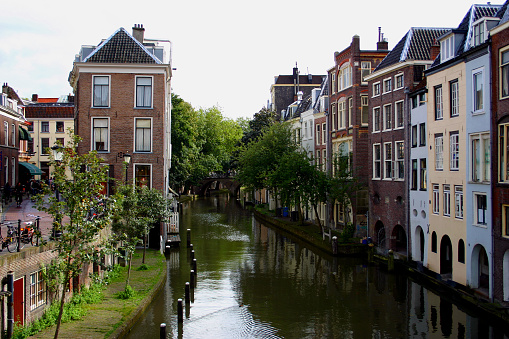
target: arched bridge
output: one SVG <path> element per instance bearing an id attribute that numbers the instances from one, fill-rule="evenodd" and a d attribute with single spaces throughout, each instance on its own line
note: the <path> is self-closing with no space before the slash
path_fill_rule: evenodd
<path id="1" fill-rule="evenodd" d="M 225 188 L 229 190 L 231 195 L 235 197 L 238 196 L 240 190 L 241 184 L 232 177 L 211 177 L 201 180 L 195 187 L 195 194 L 202 196 L 206 196 L 207 192 L 213 189 L 221 189 Z"/>

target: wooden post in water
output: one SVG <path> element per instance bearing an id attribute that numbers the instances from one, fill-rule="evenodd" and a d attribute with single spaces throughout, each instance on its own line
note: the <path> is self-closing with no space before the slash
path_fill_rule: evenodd
<path id="1" fill-rule="evenodd" d="M 178 317 L 178 322 L 181 323 L 183 322 L 183 306 L 182 299 L 179 298 L 178 301 L 177 309 Z"/>
<path id="2" fill-rule="evenodd" d="M 392 250 L 389 250 L 388 257 L 388 270 L 389 272 L 393 272 L 395 267 L 394 266 L 394 254 Z"/>
<path id="3" fill-rule="evenodd" d="M 193 250 L 191 250 L 191 259 L 192 261 L 195 257 L 195 251 Z"/>
<path id="4" fill-rule="evenodd" d="M 187 229 L 187 247 L 191 247 L 191 229 Z"/>
<path id="5" fill-rule="evenodd" d="M 187 282 L 185 284 L 185 301 L 186 305 L 190 304 L 190 284 L 191 283 Z"/>
<path id="6" fill-rule="evenodd" d="M 337 236 L 333 236 L 332 239 L 332 249 L 333 255 L 337 255 L 338 253 L 338 241 Z"/>
<path id="7" fill-rule="evenodd" d="M 191 288 L 194 288 L 196 283 L 195 282 L 195 275 L 194 270 L 191 270 L 190 273 L 190 284 Z"/>
<path id="8" fill-rule="evenodd" d="M 165 323 L 161 323 L 160 326 L 160 339 L 166 339 L 166 325 Z"/>
<path id="9" fill-rule="evenodd" d="M 192 264 L 192 268 L 194 271 L 196 275 L 197 273 L 197 259 L 193 259 Z"/>

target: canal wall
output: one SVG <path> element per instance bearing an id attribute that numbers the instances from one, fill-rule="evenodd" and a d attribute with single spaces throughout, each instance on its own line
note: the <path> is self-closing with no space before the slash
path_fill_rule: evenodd
<path id="1" fill-rule="evenodd" d="M 375 248 L 360 244 L 340 244 L 338 247 L 338 256 L 366 256 L 371 263 L 379 265 L 390 271 L 407 274 L 409 278 L 431 290 L 441 297 L 465 308 L 466 309 L 475 310 L 484 314 L 504 326 L 509 325 L 509 308 L 503 305 L 490 302 L 485 296 L 474 290 L 450 280 L 442 279 L 441 275 L 428 269 L 421 264 L 413 261 L 409 261 L 407 257 L 396 254 L 375 253 Z M 331 243 L 311 236 L 288 221 L 279 219 L 263 214 L 256 210 L 252 209 L 256 219 L 267 225 L 281 230 L 290 236 L 306 243 L 323 253 L 330 256 L 334 255 Z M 390 267 L 393 261 L 395 267 Z"/>

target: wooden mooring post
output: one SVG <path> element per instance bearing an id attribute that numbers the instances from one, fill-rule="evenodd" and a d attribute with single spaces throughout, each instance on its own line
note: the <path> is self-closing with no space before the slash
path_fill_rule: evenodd
<path id="1" fill-rule="evenodd" d="M 178 317 L 178 322 L 181 323 L 183 322 L 183 304 L 182 299 L 179 298 L 178 301 L 177 309 Z"/>
<path id="2" fill-rule="evenodd" d="M 160 339 L 166 339 L 166 325 L 165 323 L 161 323 L 160 326 Z"/>
<path id="3" fill-rule="evenodd" d="M 187 229 L 187 247 L 191 247 L 191 229 Z"/>

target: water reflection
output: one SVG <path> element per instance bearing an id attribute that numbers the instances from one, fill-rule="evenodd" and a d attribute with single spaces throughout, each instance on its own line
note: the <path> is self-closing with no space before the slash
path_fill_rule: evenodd
<path id="1" fill-rule="evenodd" d="M 186 307 L 184 323 L 179 327 L 176 314 L 178 298 L 184 298 L 184 287 L 189 278 L 191 264 L 189 250 L 184 246 L 168 255 L 168 285 L 146 312 L 144 317 L 133 329 L 130 338 L 158 337 L 160 322 L 168 323 L 168 338 L 414 338 L 508 338 L 507 333 L 472 313 L 468 313 L 404 276 L 391 274 L 355 258 L 336 258 L 317 254 L 303 245 L 259 223 L 246 211 L 239 209 L 232 200 L 222 196 L 185 204 L 181 220 L 181 236 L 184 241 L 186 228 L 192 229 L 192 240 L 198 265 L 197 288 L 192 290 L 191 303 Z"/>

